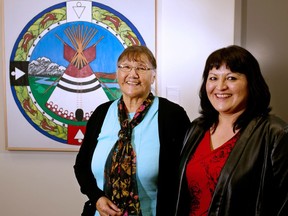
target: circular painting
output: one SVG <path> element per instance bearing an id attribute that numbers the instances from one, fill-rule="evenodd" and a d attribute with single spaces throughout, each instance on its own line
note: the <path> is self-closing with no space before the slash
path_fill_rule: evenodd
<path id="1" fill-rule="evenodd" d="M 116 66 L 118 55 L 128 46 L 146 44 L 135 26 L 123 15 L 110 7 L 96 2 L 82 1 L 70 1 L 55 5 L 41 12 L 30 21 L 21 32 L 14 45 L 10 60 L 10 85 L 15 102 L 26 120 L 37 130 L 44 135 L 63 144 L 74 145 L 81 145 L 84 135 L 87 121 L 97 106 L 107 101 L 116 99 L 122 95 L 116 80 Z"/>

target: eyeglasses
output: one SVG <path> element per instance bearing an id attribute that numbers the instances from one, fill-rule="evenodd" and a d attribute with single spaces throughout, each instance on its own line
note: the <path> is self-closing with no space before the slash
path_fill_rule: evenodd
<path id="1" fill-rule="evenodd" d="M 127 73 L 131 71 L 132 69 L 136 69 L 134 70 L 138 73 L 144 73 L 149 70 L 153 70 L 153 68 L 149 68 L 144 66 L 138 66 L 134 67 L 129 65 L 118 65 L 118 69 L 123 72 L 127 72 Z"/>

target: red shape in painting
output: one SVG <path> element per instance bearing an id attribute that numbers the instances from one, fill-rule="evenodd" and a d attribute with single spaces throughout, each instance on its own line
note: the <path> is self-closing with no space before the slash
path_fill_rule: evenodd
<path id="1" fill-rule="evenodd" d="M 67 143 L 73 145 L 81 145 L 83 141 L 84 135 L 86 130 L 86 126 L 80 126 L 72 125 L 68 125 L 68 132 Z"/>

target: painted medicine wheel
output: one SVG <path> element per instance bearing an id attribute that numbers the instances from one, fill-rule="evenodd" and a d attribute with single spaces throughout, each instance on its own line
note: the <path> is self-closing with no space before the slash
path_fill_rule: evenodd
<path id="1" fill-rule="evenodd" d="M 10 59 L 10 83 L 13 96 L 18 107 L 25 118 L 34 128 L 44 135 L 63 144 L 76 145 L 81 145 L 87 121 L 96 107 L 101 103 L 118 98 L 121 94 L 115 77 L 117 57 L 128 46 L 146 44 L 135 26 L 125 17 L 120 13 L 105 5 L 96 2 L 82 1 L 70 1 L 55 5 L 45 10 L 33 18 L 24 28 L 18 38 L 13 48 Z"/>

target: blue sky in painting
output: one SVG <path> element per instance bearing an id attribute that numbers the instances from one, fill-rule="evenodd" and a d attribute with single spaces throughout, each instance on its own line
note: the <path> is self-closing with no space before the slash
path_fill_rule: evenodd
<path id="1" fill-rule="evenodd" d="M 116 71 L 116 65 L 117 59 L 120 54 L 124 49 L 123 45 L 120 42 L 113 34 L 106 29 L 102 27 L 92 23 L 88 22 L 68 22 L 70 23 L 63 24 L 51 30 L 43 36 L 34 49 L 31 56 L 30 61 L 35 60 L 42 57 L 47 57 L 53 62 L 65 67 L 67 67 L 69 63 L 68 61 L 64 59 L 64 49 L 63 41 L 71 46 L 73 47 L 69 39 L 64 32 L 64 30 L 72 26 L 77 27 L 78 25 L 82 26 L 83 25 L 85 29 L 96 28 L 98 31 L 92 40 L 88 44 L 87 48 L 94 44 L 103 36 L 104 38 L 97 44 L 96 49 L 96 59 L 90 63 L 90 66 L 94 72 L 98 72 L 113 73 Z M 59 40 L 56 35 L 57 35 L 64 41 Z"/>

